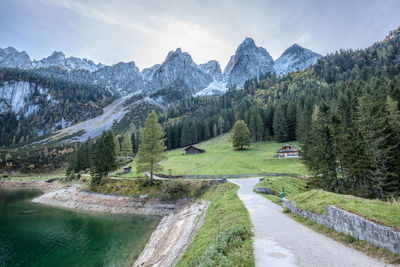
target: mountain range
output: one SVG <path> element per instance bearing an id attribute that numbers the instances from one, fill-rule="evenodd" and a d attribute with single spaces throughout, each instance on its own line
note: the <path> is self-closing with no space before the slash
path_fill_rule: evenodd
<path id="1" fill-rule="evenodd" d="M 295 44 L 288 48 L 275 62 L 265 48 L 257 46 L 252 38 L 246 38 L 238 47 L 235 53 L 230 59 L 223 72 L 219 63 L 213 59 L 203 64 L 196 64 L 190 55 L 179 48 L 174 51 L 170 51 L 163 62 L 140 71 L 134 62 L 123 63 L 122 62 L 109 66 L 100 63 L 96 64 L 91 60 L 74 57 L 67 57 L 61 52 L 55 51 L 49 56 L 40 60 L 31 60 L 29 56 L 25 51 L 21 52 L 12 47 L 0 49 L 0 67 L 7 68 L 29 69 L 34 70 L 44 76 L 56 77 L 63 80 L 107 87 L 114 92 L 123 95 L 139 91 L 152 93 L 176 85 L 178 80 L 184 89 L 189 89 L 191 94 L 199 96 L 204 95 L 220 94 L 224 92 L 230 87 L 235 85 L 239 88 L 243 87 L 245 81 L 252 78 L 256 78 L 267 73 L 274 73 L 279 76 L 295 71 L 302 70 L 315 63 L 321 55 Z"/>
<path id="2" fill-rule="evenodd" d="M 146 98 L 146 101 L 134 100 L 141 105 L 158 105 L 169 106 L 183 98 L 194 96 L 221 95 L 230 87 L 242 88 L 246 80 L 254 78 L 258 79 L 267 73 L 273 73 L 280 75 L 304 69 L 317 62 L 321 55 L 304 48 L 296 44 L 290 47 L 275 61 L 265 48 L 257 46 L 252 38 L 246 38 L 239 46 L 222 72 L 220 64 L 215 59 L 203 64 L 196 64 L 190 55 L 178 48 L 174 51 L 170 51 L 163 62 L 142 70 L 133 62 L 122 62 L 109 66 L 84 58 L 66 57 L 64 53 L 56 51 L 49 56 L 40 60 L 31 60 L 28 54 L 24 51 L 19 51 L 12 47 L 0 49 L 0 115 L 10 128 L 17 127 L 34 128 L 34 133 L 30 136 L 39 136 L 74 125 L 78 122 L 88 120 L 98 116 L 106 105 L 121 97 L 125 99 L 132 94 Z M 124 101 L 114 102 L 124 106 Z M 112 115 L 107 125 L 112 125 Z M 117 110 L 126 110 L 116 106 Z M 132 103 L 125 104 L 138 107 Z"/>

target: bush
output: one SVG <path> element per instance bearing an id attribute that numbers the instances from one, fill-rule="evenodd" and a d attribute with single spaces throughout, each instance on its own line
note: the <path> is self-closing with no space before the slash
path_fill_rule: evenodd
<path id="1" fill-rule="evenodd" d="M 210 185 L 212 181 L 194 181 L 175 179 L 170 181 L 163 184 L 163 198 L 168 199 L 175 199 L 187 197 L 199 197 Z"/>
<path id="2" fill-rule="evenodd" d="M 236 264 L 233 262 L 229 262 L 227 256 L 228 252 L 236 248 L 240 247 L 245 240 L 251 238 L 252 234 L 250 228 L 242 226 L 235 226 L 231 228 L 222 232 L 217 235 L 214 242 L 208 247 L 204 251 L 200 258 L 191 259 L 190 266 L 202 267 L 221 266 L 233 266 Z"/>

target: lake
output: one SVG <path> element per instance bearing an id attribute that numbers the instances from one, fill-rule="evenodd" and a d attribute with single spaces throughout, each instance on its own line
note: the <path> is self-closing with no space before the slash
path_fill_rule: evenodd
<path id="1" fill-rule="evenodd" d="M 155 216 L 127 215 L 120 215 L 100 213 L 78 212 L 34 203 L 29 201 L 42 193 L 35 189 L 0 189 L 0 266 L 131 266 L 149 238 L 159 221 L 159 217 Z"/>

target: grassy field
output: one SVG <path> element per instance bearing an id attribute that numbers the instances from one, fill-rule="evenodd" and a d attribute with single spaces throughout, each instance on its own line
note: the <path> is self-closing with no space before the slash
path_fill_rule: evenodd
<path id="1" fill-rule="evenodd" d="M 203 199 L 207 200 L 211 202 L 206 215 L 203 225 L 201 226 L 194 239 L 177 265 L 178 267 L 189 266 L 248 266 L 250 267 L 255 265 L 253 253 L 251 234 L 251 223 L 248 212 L 244 205 L 240 200 L 237 194 L 238 186 L 228 183 L 218 185 L 217 188 L 211 188 L 203 195 Z"/>
<path id="2" fill-rule="evenodd" d="M 330 204 L 350 212 L 357 214 L 366 219 L 374 221 L 378 223 L 400 229 L 400 204 L 396 203 L 386 202 L 378 200 L 373 200 L 346 195 L 337 194 L 320 190 L 311 190 L 297 195 L 290 198 L 291 203 L 297 207 L 314 213 L 323 214 L 327 214 L 326 206 Z"/>
<path id="3" fill-rule="evenodd" d="M 168 175 L 168 170 L 172 169 L 173 175 L 190 174 L 199 174 L 220 175 L 268 172 L 273 173 L 291 173 L 303 175 L 307 175 L 307 170 L 300 160 L 295 158 L 291 159 L 278 159 L 274 158 L 275 152 L 285 144 L 270 141 L 268 142 L 260 142 L 251 144 L 250 149 L 242 151 L 234 151 L 230 139 L 230 134 L 223 135 L 197 144 L 195 146 L 206 150 L 207 153 L 195 155 L 184 155 L 182 149 L 176 149 L 168 152 L 168 159 L 162 164 L 164 167 L 164 173 Z M 291 142 L 296 148 L 300 145 L 296 142 Z"/>

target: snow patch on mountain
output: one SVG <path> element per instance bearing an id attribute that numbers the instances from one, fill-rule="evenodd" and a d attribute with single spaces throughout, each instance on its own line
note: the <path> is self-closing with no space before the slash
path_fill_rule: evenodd
<path id="1" fill-rule="evenodd" d="M 227 82 L 225 81 L 219 80 L 215 80 L 209 84 L 206 88 L 193 95 L 196 96 L 202 96 L 217 95 L 221 95 L 227 91 Z"/>

